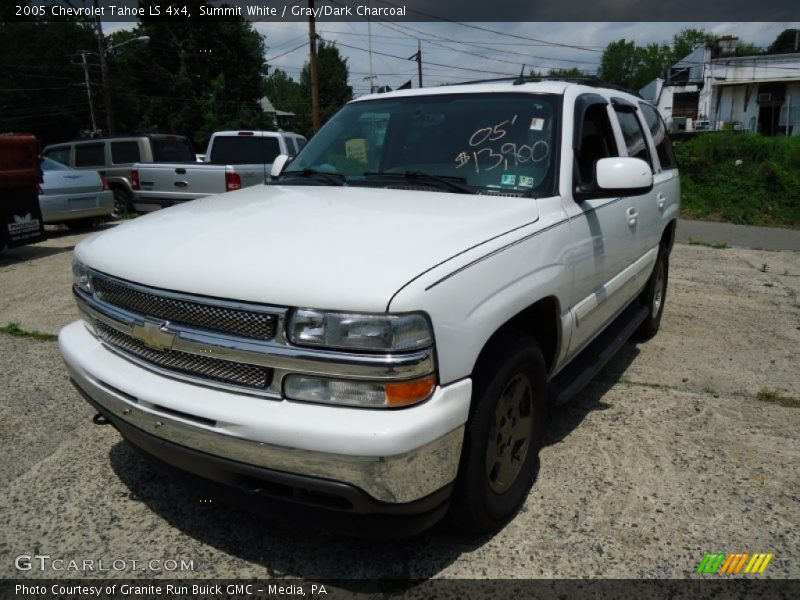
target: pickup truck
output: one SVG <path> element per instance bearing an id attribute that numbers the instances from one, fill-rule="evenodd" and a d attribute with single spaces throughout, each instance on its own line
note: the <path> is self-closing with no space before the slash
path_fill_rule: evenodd
<path id="1" fill-rule="evenodd" d="M 156 464 L 221 497 L 273 515 L 299 513 L 301 520 L 324 528 L 365 527 L 368 532 L 411 534 L 430 526 L 446 514 L 468 531 L 489 532 L 505 525 L 524 504 L 535 479 L 548 408 L 572 398 L 633 334 L 644 340 L 657 333 L 663 316 L 680 193 L 678 171 L 665 125 L 654 107 L 632 94 L 591 83 L 519 80 L 399 91 L 352 100 L 326 124 L 291 163 L 283 156 L 273 164 L 274 183 L 207 198 L 136 219 L 81 242 L 75 250 L 73 291 L 83 318 L 60 331 L 59 346 L 74 385 L 99 414 Z"/>
<path id="2" fill-rule="evenodd" d="M 133 180 L 134 194 L 133 204 L 137 211 L 147 212 L 206 196 L 231 191 L 265 182 L 268 178 L 273 160 L 280 155 L 295 156 L 306 143 L 306 138 L 297 134 L 285 132 L 247 131 L 223 131 L 212 134 L 203 163 L 179 164 L 143 164 L 134 166 Z"/>

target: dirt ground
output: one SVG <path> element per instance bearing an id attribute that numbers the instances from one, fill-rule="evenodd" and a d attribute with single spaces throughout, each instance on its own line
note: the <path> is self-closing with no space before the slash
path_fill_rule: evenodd
<path id="1" fill-rule="evenodd" d="M 197 495 L 153 470 L 111 428 L 92 425 L 93 411 L 69 385 L 55 342 L 1 334 L 0 453 L 0 577 L 80 577 L 93 572 L 15 569 L 15 556 L 39 553 L 66 560 L 139 560 L 139 568 L 101 573 L 107 577 L 233 577 L 382 578 L 691 577 L 706 552 L 774 553 L 764 577 L 800 578 L 800 253 L 677 245 L 673 252 L 666 309 L 660 334 L 648 344 L 629 344 L 576 400 L 551 416 L 538 479 L 521 513 L 496 535 L 471 539 L 440 526 L 416 538 L 388 543 L 298 530 L 219 505 L 204 503 Z M 52 333 L 78 317 L 70 293 L 71 249 L 81 236 L 58 234 L 45 243 L 0 254 L 0 326 L 16 322 L 22 329 Z M 192 572 L 169 571 L 140 565 L 151 560 L 193 561 Z"/>

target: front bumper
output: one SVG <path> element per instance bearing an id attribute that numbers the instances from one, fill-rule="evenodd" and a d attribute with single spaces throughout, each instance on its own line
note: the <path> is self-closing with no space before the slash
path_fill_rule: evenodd
<path id="1" fill-rule="evenodd" d="M 382 504 L 388 513 L 391 505 L 414 503 L 436 493 L 455 481 L 471 393 L 470 379 L 437 389 L 431 399 L 417 406 L 394 411 L 322 406 L 282 400 L 278 401 L 218 390 L 171 379 L 143 368 L 106 349 L 79 321 L 64 328 L 59 337 L 60 348 L 73 380 L 85 396 L 124 433 L 126 426 L 175 446 L 201 453 L 212 461 L 219 458 L 243 466 L 344 484 L 362 492 L 371 499 L 369 511 L 379 512 Z M 349 502 L 358 510 L 359 503 Z"/>

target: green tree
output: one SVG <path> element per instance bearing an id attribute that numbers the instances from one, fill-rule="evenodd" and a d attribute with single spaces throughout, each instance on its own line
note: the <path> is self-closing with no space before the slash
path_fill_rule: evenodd
<path id="1" fill-rule="evenodd" d="M 4 74 L 0 92 L 0 132 L 14 131 L 34 133 L 45 144 L 78 137 L 82 131 L 92 129 L 83 69 L 80 60 L 80 50 L 94 52 L 88 56 L 90 81 L 99 126 L 102 122 L 100 85 L 96 40 L 90 25 L 68 21 L 58 22 L 36 21 L 11 23 L 0 20 L 0 72 Z"/>
<path id="2" fill-rule="evenodd" d="M 265 78 L 263 87 L 264 91 L 264 95 L 268 98 L 276 109 L 292 112 L 297 114 L 302 111 L 306 111 L 305 105 L 307 103 L 303 96 L 303 91 L 301 85 L 293 79 L 284 71 L 280 69 L 276 69 L 270 75 Z"/>
<path id="3" fill-rule="evenodd" d="M 190 28 L 181 20 L 155 20 L 145 17 L 135 29 L 124 35 L 131 37 L 146 35 L 150 37 L 149 43 L 133 44 L 109 55 L 109 68 L 118 131 L 135 130 L 167 131 L 189 135 L 198 147 L 204 147 L 210 135 L 215 130 L 245 128 L 259 129 L 272 126 L 271 119 L 261 111 L 259 101 L 263 94 L 262 81 L 266 72 L 264 40 L 249 22 L 242 19 L 194 21 Z M 197 14 L 199 5 L 207 3 L 200 0 L 184 2 L 193 14 Z M 159 2 L 139 0 L 143 7 Z"/>
<path id="4" fill-rule="evenodd" d="M 583 77 L 585 76 L 584 72 L 577 68 L 573 67 L 574 68 L 564 69 L 558 68 L 550 69 L 548 75 L 550 77 L 575 78 Z"/>
<path id="5" fill-rule="evenodd" d="M 622 39 L 610 43 L 603 52 L 599 74 L 602 79 L 634 90 L 639 89 L 655 78 L 662 75 L 676 63 L 690 55 L 696 49 L 715 40 L 715 35 L 699 29 L 687 28 L 673 36 L 672 42 L 668 45 L 652 43 L 645 46 L 638 46 L 635 42 Z"/>
<path id="6" fill-rule="evenodd" d="M 349 74 L 349 69 L 346 58 L 342 58 L 337 47 L 331 43 L 321 42 L 317 49 L 318 57 L 320 121 L 322 125 L 345 104 L 353 98 L 353 88 L 348 84 Z M 302 96 L 305 100 L 303 113 L 298 112 L 295 119 L 296 130 L 308 135 L 312 134 L 311 105 L 311 85 L 310 66 L 307 62 L 301 71 L 300 82 Z"/>
<path id="7" fill-rule="evenodd" d="M 640 50 L 633 41 L 621 39 L 608 44 L 602 55 L 600 68 L 598 73 L 601 79 L 619 85 L 633 89 L 637 80 L 640 68 Z"/>
<path id="8" fill-rule="evenodd" d="M 672 49 L 671 53 L 672 57 L 671 63 L 678 62 L 690 54 L 696 49 L 703 46 L 708 43 L 713 43 L 717 36 L 704 30 L 692 28 L 686 28 L 677 34 L 673 36 Z"/>
<path id="9" fill-rule="evenodd" d="M 793 29 L 786 29 L 780 33 L 768 48 L 768 53 L 790 53 L 800 51 L 800 29 Z"/>

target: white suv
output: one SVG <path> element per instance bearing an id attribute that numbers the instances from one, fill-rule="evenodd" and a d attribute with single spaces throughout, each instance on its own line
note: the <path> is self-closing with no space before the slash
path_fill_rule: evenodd
<path id="1" fill-rule="evenodd" d="M 309 514 L 358 515 L 357 523 L 396 523 L 407 534 L 431 525 L 448 511 L 468 529 L 487 532 L 513 517 L 531 488 L 548 405 L 573 397 L 633 333 L 649 338 L 658 330 L 664 306 L 669 259 L 679 207 L 678 171 L 664 124 L 653 107 L 629 93 L 599 86 L 554 81 L 474 84 L 370 95 L 353 101 L 332 118 L 293 161 L 277 160 L 274 183 L 211 197 L 141 217 L 86 240 L 75 249 L 74 292 L 84 319 L 61 330 L 60 348 L 76 387 L 129 441 L 154 460 L 222 491 L 231 489 L 253 509 L 293 504 Z"/>

